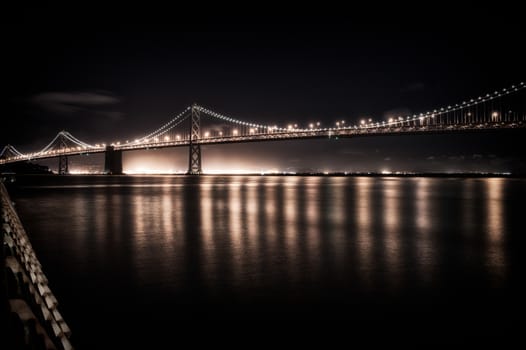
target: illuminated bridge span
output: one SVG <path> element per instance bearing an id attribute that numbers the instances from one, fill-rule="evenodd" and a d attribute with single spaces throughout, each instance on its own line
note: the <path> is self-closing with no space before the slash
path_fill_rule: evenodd
<path id="1" fill-rule="evenodd" d="M 282 126 L 261 124 L 230 117 L 195 104 L 189 107 L 157 129 L 135 140 L 108 144 L 89 144 L 78 139 L 66 131 L 59 132 L 51 142 L 38 152 L 22 153 L 10 145 L 5 146 L 0 154 L 0 164 L 49 158 L 59 158 L 59 174 L 68 174 L 68 156 L 105 152 L 105 174 L 122 174 L 122 152 L 126 151 L 172 147 L 189 147 L 188 174 L 202 174 L 201 145 L 214 144 L 318 138 L 328 138 L 408 134 L 467 132 L 487 130 L 522 128 L 526 128 L 526 84 L 522 83 L 456 104 L 418 114 L 397 117 L 382 121 L 363 119 L 356 125 L 346 124 L 344 120 L 337 121 L 330 127 L 323 127 L 318 123 L 314 122 L 304 127 L 293 124 Z"/>

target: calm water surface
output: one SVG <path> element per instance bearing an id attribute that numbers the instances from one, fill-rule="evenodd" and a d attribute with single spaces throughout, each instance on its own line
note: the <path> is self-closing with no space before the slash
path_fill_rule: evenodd
<path id="1" fill-rule="evenodd" d="M 75 334 L 72 339 L 77 349 L 125 347 L 138 341 L 172 341 L 176 344 L 190 337 L 188 331 L 198 329 L 204 334 L 221 326 L 251 328 L 249 333 L 264 338 L 299 324 L 306 330 L 328 322 L 336 322 L 352 340 L 386 333 L 403 338 L 407 334 L 426 334 L 426 340 L 449 339 L 477 339 L 482 336 L 508 337 L 513 334 L 515 324 L 524 321 L 525 234 L 523 205 L 526 194 L 526 181 L 515 179 L 381 178 L 359 177 L 163 176 L 87 177 L 22 177 L 11 191 L 19 213 L 60 304 L 60 309 Z"/>

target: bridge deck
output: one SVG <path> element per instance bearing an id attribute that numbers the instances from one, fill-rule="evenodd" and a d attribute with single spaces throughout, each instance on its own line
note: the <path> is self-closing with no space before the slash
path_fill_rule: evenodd
<path id="1" fill-rule="evenodd" d="M 343 128 L 306 129 L 274 132 L 259 133 L 255 134 L 234 136 L 208 137 L 192 140 L 193 144 L 205 145 L 239 143 L 306 139 L 339 138 L 406 135 L 458 133 L 481 132 L 500 130 L 522 129 L 526 128 L 526 123 L 519 121 L 513 122 L 485 123 L 481 124 L 447 124 L 416 126 L 397 126 L 357 128 L 353 127 Z M 74 150 L 52 151 L 40 154 L 32 154 L 25 156 L 19 156 L 0 160 L 0 165 L 20 161 L 52 158 L 62 156 L 69 156 L 102 153 L 106 151 L 105 147 L 84 148 L 78 147 Z M 153 142 L 129 143 L 118 145 L 113 145 L 115 150 L 127 151 L 176 147 L 186 147 L 190 145 L 190 139 L 182 139 L 184 140 Z"/>

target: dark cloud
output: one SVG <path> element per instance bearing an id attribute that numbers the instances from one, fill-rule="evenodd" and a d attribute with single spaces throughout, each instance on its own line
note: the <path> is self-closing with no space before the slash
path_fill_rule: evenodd
<path id="1" fill-rule="evenodd" d="M 405 117 L 409 115 L 411 115 L 411 111 L 409 108 L 403 107 L 397 107 L 384 112 L 383 116 L 385 120 L 389 120 L 391 118 Z"/>
<path id="2" fill-rule="evenodd" d="M 49 112 L 64 115 L 68 115 L 88 109 L 91 109 L 95 107 L 113 105 L 118 103 L 121 101 L 112 95 L 107 93 L 93 92 L 47 92 L 36 95 L 31 98 L 32 102 L 41 108 Z"/>
<path id="3" fill-rule="evenodd" d="M 403 93 L 409 93 L 414 92 L 421 91 L 425 89 L 425 84 L 421 82 L 416 82 L 411 84 L 410 84 L 402 88 L 401 91 Z"/>
<path id="4" fill-rule="evenodd" d="M 124 115 L 125 114 L 119 111 L 96 111 L 95 114 L 105 119 L 108 119 L 112 121 L 119 121 L 123 120 Z"/>

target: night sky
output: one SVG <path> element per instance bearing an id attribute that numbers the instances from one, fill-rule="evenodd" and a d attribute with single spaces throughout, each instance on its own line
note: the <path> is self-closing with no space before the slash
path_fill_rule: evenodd
<path id="1" fill-rule="evenodd" d="M 525 25 L 518 9 L 494 7 L 464 10 L 449 8 L 430 8 L 418 14 L 385 11 L 382 15 L 372 10 L 327 9 L 318 12 L 314 7 L 304 15 L 292 15 L 293 10 L 275 11 L 271 8 L 249 9 L 246 16 L 234 15 L 228 7 L 198 13 L 186 10 L 153 13 L 134 9 L 134 13 L 77 8 L 60 12 L 56 9 L 26 8 L 12 11 L 4 44 L 4 85 L 7 109 L 0 133 L 1 145 L 10 143 L 23 152 L 40 150 L 63 128 L 87 143 L 110 142 L 140 137 L 155 129 L 194 102 L 223 114 L 257 123 L 285 125 L 291 122 L 306 126 L 309 122 L 320 121 L 327 126 L 342 118 L 350 123 L 367 116 L 383 121 L 390 115 L 419 113 L 456 103 L 524 81 L 526 76 L 523 53 Z M 204 171 L 236 169 L 255 171 L 265 170 L 434 171 L 526 171 L 524 135 L 519 132 L 469 135 L 374 137 L 333 141 L 325 140 L 273 142 L 203 147 Z M 142 169 L 184 171 L 187 165 L 185 149 L 125 153 L 124 171 Z M 93 157 L 87 163 L 103 165 L 101 158 Z M 72 159 L 74 165 L 87 160 Z"/>

